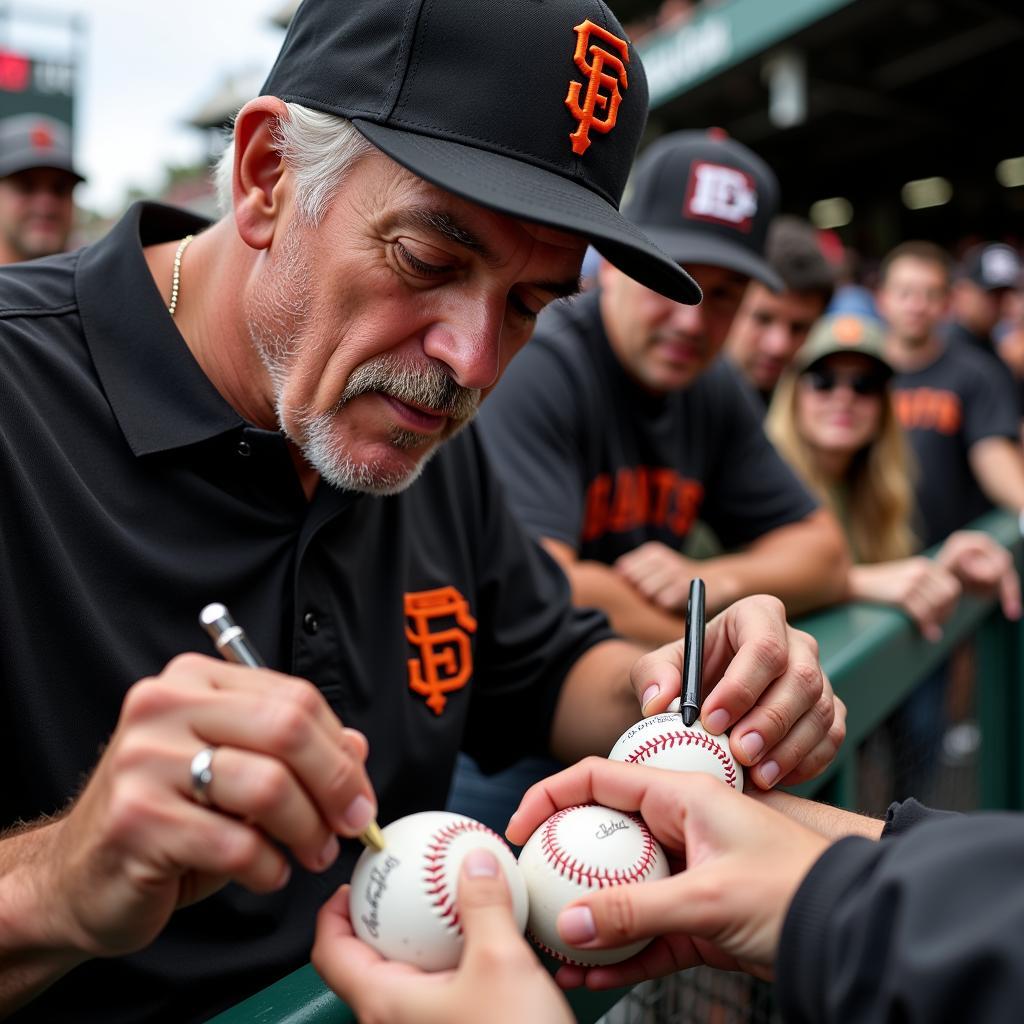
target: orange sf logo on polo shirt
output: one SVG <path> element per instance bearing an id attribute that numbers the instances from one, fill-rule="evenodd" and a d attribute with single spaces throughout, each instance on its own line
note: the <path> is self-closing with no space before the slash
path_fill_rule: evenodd
<path id="1" fill-rule="evenodd" d="M 576 80 L 570 83 L 565 103 L 573 117 L 580 121 L 579 126 L 571 135 L 573 153 L 583 155 L 591 144 L 589 133 L 591 129 L 603 134 L 608 133 L 615 125 L 622 96 L 618 86 L 625 90 L 628 86 L 625 64 L 629 63 L 628 42 L 618 37 L 588 19 L 573 28 L 578 36 L 573 60 L 588 81 L 582 105 L 579 98 L 584 85 Z M 603 119 L 596 118 L 595 113 L 599 110 L 606 113 Z M 608 45 L 607 49 L 591 39 L 596 39 Z"/>
<path id="2" fill-rule="evenodd" d="M 419 656 L 407 660 L 410 690 L 426 698 L 428 706 L 439 716 L 447 703 L 446 694 L 464 687 L 472 675 L 473 665 L 469 635 L 477 630 L 477 622 L 470 613 L 468 602 L 456 588 L 447 586 L 438 589 L 404 594 L 404 610 L 409 622 L 405 630 L 408 641 L 419 649 Z"/>

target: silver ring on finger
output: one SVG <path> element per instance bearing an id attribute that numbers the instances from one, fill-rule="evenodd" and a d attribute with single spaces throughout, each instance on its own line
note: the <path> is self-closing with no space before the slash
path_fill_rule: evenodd
<path id="1" fill-rule="evenodd" d="M 200 805 L 211 806 L 209 791 L 213 781 L 212 760 L 217 747 L 213 746 L 208 746 L 201 749 L 191 760 L 189 770 L 193 797 Z"/>

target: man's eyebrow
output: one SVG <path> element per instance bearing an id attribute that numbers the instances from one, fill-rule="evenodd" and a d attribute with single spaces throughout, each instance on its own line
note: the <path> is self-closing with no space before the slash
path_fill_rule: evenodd
<path id="1" fill-rule="evenodd" d="M 456 217 L 446 211 L 424 207 L 410 207 L 401 211 L 394 223 L 395 228 L 407 224 L 431 232 L 435 232 L 451 242 L 465 248 L 478 255 L 488 264 L 493 266 L 499 262 L 492 250 Z M 582 278 L 578 276 L 562 281 L 551 281 L 531 282 L 532 286 L 549 293 L 555 298 L 569 298 L 582 292 Z"/>
<path id="2" fill-rule="evenodd" d="M 493 264 L 498 261 L 487 245 L 454 216 L 445 211 L 423 207 L 411 207 L 403 210 L 394 221 L 396 227 L 406 224 L 420 228 L 429 232 L 435 232 L 451 242 L 465 248 L 478 255 L 488 264 Z"/>

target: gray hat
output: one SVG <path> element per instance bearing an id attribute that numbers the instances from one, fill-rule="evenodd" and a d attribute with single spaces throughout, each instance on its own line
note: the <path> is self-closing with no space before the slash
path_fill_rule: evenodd
<path id="1" fill-rule="evenodd" d="M 0 178 L 33 168 L 52 168 L 67 172 L 79 181 L 86 180 L 75 168 L 72 161 L 71 132 L 67 124 L 45 115 L 37 114 L 22 114 L 0 119 Z"/>

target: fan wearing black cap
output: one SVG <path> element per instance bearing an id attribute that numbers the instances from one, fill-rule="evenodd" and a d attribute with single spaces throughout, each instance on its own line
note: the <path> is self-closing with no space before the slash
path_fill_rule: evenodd
<path id="1" fill-rule="evenodd" d="M 72 160 L 71 133 L 67 125 L 48 116 L 37 114 L 22 114 L 0 119 L 0 265 L 61 253 L 67 248 L 74 217 L 73 192 L 76 185 L 85 179 L 76 169 Z"/>
<path id="2" fill-rule="evenodd" d="M 972 247 L 964 255 L 955 272 L 950 293 L 949 321 L 942 328 L 943 340 L 970 343 L 992 354 L 996 353 L 993 332 L 1003 315 L 1003 304 L 1007 295 L 1017 288 L 1024 270 L 1020 257 L 1013 247 L 1004 243 L 984 243 Z"/>
<path id="3" fill-rule="evenodd" d="M 530 334 L 540 307 L 576 289 L 586 241 L 674 302 L 698 299 L 694 282 L 616 209 L 647 113 L 644 71 L 622 29 L 600 0 L 452 3 L 304 0 L 261 94 L 240 110 L 223 172 L 228 211 L 216 224 L 150 203 L 133 207 L 105 238 L 81 251 L 0 269 L 0 463 L 3 571 L 0 575 L 0 825 L 11 827 L 0 842 L 0 1012 L 43 1022 L 200 1021 L 308 961 L 317 909 L 349 874 L 367 824 L 442 806 L 460 747 L 495 769 L 534 750 L 568 761 L 606 750 L 638 713 L 663 710 L 680 689 L 681 643 L 650 653 L 612 636 L 602 615 L 573 608 L 565 576 L 511 516 L 468 420 Z M 811 638 L 787 626 L 781 604 L 763 596 L 739 604 L 708 626 L 706 676 L 735 741 L 757 739 L 753 785 L 812 777 L 829 763 L 843 737 L 845 710 L 822 675 Z M 271 668 L 246 668 L 220 660 L 196 620 L 209 601 L 224 601 Z"/>
<path id="4" fill-rule="evenodd" d="M 831 513 L 819 508 L 764 436 L 759 408 L 733 366 L 717 357 L 751 278 L 779 291 L 783 284 L 764 257 L 765 234 L 777 207 L 778 182 L 763 161 L 743 145 L 713 133 L 681 132 L 656 140 L 639 159 L 624 213 L 695 277 L 704 294 L 700 306 L 685 305 L 656 292 L 607 260 L 601 265 L 599 287 L 571 304 L 555 306 L 541 318 L 535 339 L 509 372 L 481 416 L 484 438 L 521 520 L 567 570 L 577 604 L 603 608 L 620 633 L 660 644 L 681 633 L 690 578 L 705 578 L 709 613 L 751 593 L 771 592 L 794 613 L 841 599 L 848 557 L 840 528 Z M 699 516 L 734 553 L 697 562 L 678 551 Z"/>
<path id="5" fill-rule="evenodd" d="M 1024 280 L 1024 267 L 1016 250 L 1008 244 L 992 242 L 975 245 L 966 252 L 955 269 L 950 290 L 948 318 L 940 327 L 939 334 L 943 341 L 974 346 L 990 355 L 1001 356 L 998 366 L 1005 366 L 1013 380 L 1020 413 L 1024 418 L 1024 380 L 1014 362 L 995 341 L 994 333 L 1003 317 L 1007 298 Z"/>

